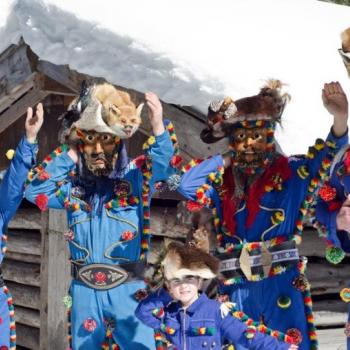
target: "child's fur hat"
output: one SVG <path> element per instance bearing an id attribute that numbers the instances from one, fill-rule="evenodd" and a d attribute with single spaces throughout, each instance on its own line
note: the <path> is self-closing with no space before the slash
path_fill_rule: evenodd
<path id="1" fill-rule="evenodd" d="M 291 97 L 287 94 L 282 92 L 283 83 L 279 80 L 272 79 L 267 81 L 258 94 L 253 96 L 242 98 L 236 101 L 228 97 L 220 101 L 214 101 L 208 106 L 207 127 L 201 133 L 200 138 L 207 143 L 213 143 L 218 141 L 232 133 L 232 131 L 236 124 L 245 121 L 250 121 L 265 120 L 269 121 L 280 122 L 283 111 L 287 102 Z"/>
<path id="2" fill-rule="evenodd" d="M 211 279 L 216 277 L 219 271 L 219 260 L 211 255 L 197 248 L 175 242 L 171 242 L 167 248 L 166 254 L 161 264 L 163 269 L 163 273 L 166 280 L 170 280 L 176 278 L 180 279 L 186 276 L 197 276 L 204 279 Z"/>

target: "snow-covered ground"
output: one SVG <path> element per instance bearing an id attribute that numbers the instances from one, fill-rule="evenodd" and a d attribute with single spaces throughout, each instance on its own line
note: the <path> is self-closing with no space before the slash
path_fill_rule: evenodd
<path id="1" fill-rule="evenodd" d="M 350 97 L 350 83 L 337 50 L 340 46 L 340 32 L 350 25 L 350 8 L 314 0 L 208 0 L 197 1 L 181 0 L 174 1 L 154 0 L 145 1 L 139 0 L 117 1 L 107 0 L 0 0 L 0 52 L 23 36 L 25 40 L 41 58 L 59 64 L 69 64 L 73 69 L 96 76 L 102 76 L 114 83 L 141 91 L 154 90 L 164 101 L 178 104 L 191 105 L 205 111 L 210 100 L 219 96 L 230 95 L 235 99 L 257 93 L 265 78 L 276 77 L 287 83 L 293 99 L 284 114 L 284 128 L 278 132 L 278 139 L 286 153 L 302 153 L 318 137 L 325 137 L 333 120 L 323 108 L 320 96 L 323 82 L 339 80 Z"/>

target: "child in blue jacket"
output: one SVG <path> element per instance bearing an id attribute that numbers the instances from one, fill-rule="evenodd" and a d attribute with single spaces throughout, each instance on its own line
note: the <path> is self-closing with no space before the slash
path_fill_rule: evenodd
<path id="1" fill-rule="evenodd" d="M 223 338 L 229 340 L 251 349 L 262 350 L 262 349 L 277 350 L 287 349 L 296 350 L 298 346 L 282 342 L 271 336 L 262 333 L 258 331 L 259 326 L 255 324 L 241 313 L 235 310 L 234 303 L 220 303 L 207 297 L 205 293 L 198 293 L 203 279 L 210 279 L 215 277 L 218 272 L 219 264 L 217 259 L 206 253 L 196 248 L 175 243 L 171 243 L 168 248 L 167 253 L 162 263 L 163 273 L 167 290 L 163 288 L 151 294 L 141 302 L 135 312 L 137 317 L 145 324 L 155 330 L 156 349 L 161 349 L 184 350 L 205 349 L 220 350 Z M 281 339 L 292 342 L 291 338 L 279 334 Z M 263 327 L 266 333 L 272 331 Z M 246 322 L 238 319 L 243 318 Z"/>

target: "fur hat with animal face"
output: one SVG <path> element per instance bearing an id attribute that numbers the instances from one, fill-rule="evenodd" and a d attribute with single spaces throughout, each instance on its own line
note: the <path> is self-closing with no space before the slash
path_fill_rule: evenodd
<path id="1" fill-rule="evenodd" d="M 164 278 L 167 280 L 177 279 L 181 279 L 186 276 L 197 276 L 203 279 L 211 279 L 216 277 L 219 271 L 219 260 L 207 253 L 197 248 L 175 242 L 171 242 L 167 248 L 167 252 L 161 264 L 163 269 Z"/>
<path id="2" fill-rule="evenodd" d="M 63 117 L 62 127 L 59 135 L 60 143 L 73 142 L 78 139 L 76 132 L 77 129 L 88 131 L 96 131 L 100 133 L 108 133 L 116 136 L 121 139 L 126 139 L 131 137 L 137 130 L 141 123 L 141 115 L 143 104 L 142 102 L 136 109 L 136 105 L 132 102 L 129 94 L 123 91 L 116 89 L 113 85 L 106 83 L 89 86 L 83 83 L 80 95 L 70 105 L 67 112 Z"/>
<path id="3" fill-rule="evenodd" d="M 341 33 L 342 48 L 338 50 L 343 60 L 343 62 L 347 70 L 349 76 L 350 78 L 350 27 Z"/>
<path id="4" fill-rule="evenodd" d="M 231 134 L 235 127 L 263 127 L 268 122 L 275 124 L 281 121 L 281 117 L 285 106 L 290 97 L 287 93 L 282 94 L 281 91 L 283 84 L 278 80 L 268 80 L 265 86 L 262 87 L 259 94 L 234 101 L 229 97 L 219 101 L 214 101 L 208 106 L 207 127 L 201 133 L 200 138 L 207 143 L 214 143 Z M 254 122 L 260 122 L 255 124 Z"/>

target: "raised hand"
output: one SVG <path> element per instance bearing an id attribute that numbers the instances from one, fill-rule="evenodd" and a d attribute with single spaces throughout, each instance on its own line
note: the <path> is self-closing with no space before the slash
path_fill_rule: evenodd
<path id="1" fill-rule="evenodd" d="M 155 136 L 159 136 L 160 135 L 165 131 L 163 123 L 163 109 L 160 101 L 158 97 L 155 93 L 151 92 L 146 92 L 145 97 L 146 103 L 148 107 L 148 113 L 153 132 Z"/>
<path id="2" fill-rule="evenodd" d="M 39 103 L 36 107 L 35 114 L 33 117 L 33 110 L 30 106 L 27 110 L 27 114 L 25 123 L 26 137 L 28 141 L 28 142 L 33 143 L 36 141 L 37 135 L 43 123 L 44 112 L 42 103 Z"/>
<path id="3" fill-rule="evenodd" d="M 324 88 L 322 91 L 322 97 L 323 103 L 328 112 L 334 116 L 333 133 L 337 136 L 341 136 L 345 134 L 347 130 L 348 108 L 348 102 L 347 97 L 342 88 L 339 82 L 332 82 L 328 84 L 324 84 Z"/>
<path id="4" fill-rule="evenodd" d="M 344 202 L 337 215 L 336 220 L 337 230 L 342 230 L 350 233 L 350 194 L 347 199 Z"/>

